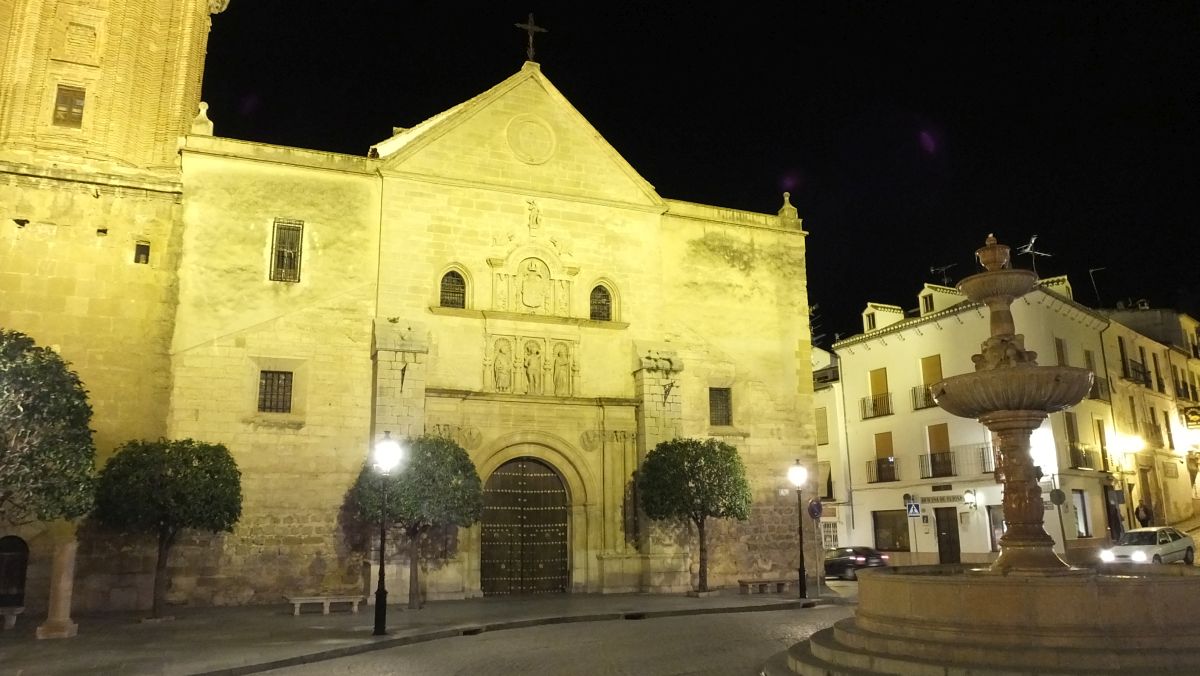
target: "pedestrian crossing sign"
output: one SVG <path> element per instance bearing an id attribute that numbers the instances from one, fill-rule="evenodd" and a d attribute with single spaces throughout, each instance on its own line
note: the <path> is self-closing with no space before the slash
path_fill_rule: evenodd
<path id="1" fill-rule="evenodd" d="M 907 504 L 907 515 L 910 517 L 917 517 L 921 515 L 920 508 L 920 504 L 915 502 L 911 502 Z"/>

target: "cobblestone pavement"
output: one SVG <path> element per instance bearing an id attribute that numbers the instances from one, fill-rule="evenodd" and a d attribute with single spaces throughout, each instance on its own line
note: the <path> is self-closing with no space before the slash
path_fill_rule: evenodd
<path id="1" fill-rule="evenodd" d="M 824 627 L 853 614 L 853 607 L 828 606 L 809 609 L 795 609 L 549 625 L 445 639 L 267 672 L 292 676 L 326 674 L 387 674 L 437 676 L 468 674 L 475 676 L 533 674 L 560 676 L 754 676 L 768 658 Z"/>

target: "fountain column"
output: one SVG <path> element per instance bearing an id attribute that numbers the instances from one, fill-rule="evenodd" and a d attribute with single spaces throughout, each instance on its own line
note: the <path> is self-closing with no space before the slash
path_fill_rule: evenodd
<path id="1" fill-rule="evenodd" d="M 1093 374 L 1085 369 L 1057 366 L 1038 366 L 1035 352 L 1024 350 L 1024 336 L 1017 334 L 1010 304 L 1036 287 L 1037 275 L 1030 271 L 1010 268 L 1009 248 L 989 235 L 984 246 L 975 252 L 985 271 L 963 279 L 957 286 L 970 300 L 986 304 L 990 313 L 990 335 L 981 345 L 981 353 L 972 356 L 977 371 L 950 377 L 930 387 L 936 403 L 951 414 L 977 419 L 997 437 L 1001 455 L 1004 490 L 1003 507 L 1007 529 L 1000 541 L 1001 553 L 991 567 L 992 572 L 1028 571 L 1052 574 L 1070 568 L 1053 550 L 1054 541 L 1044 530 L 1044 504 L 1035 466 L 1030 455 L 1031 433 L 1043 424 L 1050 412 L 1061 410 L 1080 401 L 1091 384 Z"/>
<path id="2" fill-rule="evenodd" d="M 1068 567 L 1053 551 L 1053 539 L 1044 531 L 1044 504 L 1042 492 L 1030 451 L 1031 433 L 1045 421 L 1047 414 L 1041 411 L 998 411 L 980 416 L 979 421 L 997 437 L 1001 455 L 1004 480 L 1003 507 L 1007 529 L 1000 539 L 1001 553 L 991 567 L 992 571 L 1003 572 L 1010 570 L 1059 569 Z"/>

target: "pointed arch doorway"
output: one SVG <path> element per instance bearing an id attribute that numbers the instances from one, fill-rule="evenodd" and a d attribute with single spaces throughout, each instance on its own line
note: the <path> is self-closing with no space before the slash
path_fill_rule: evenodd
<path id="1" fill-rule="evenodd" d="M 562 478 L 549 464 L 531 457 L 521 457 L 506 462 L 495 470 L 484 485 L 481 527 L 481 585 L 484 596 L 563 593 L 569 589 L 568 532 L 569 498 Z"/>

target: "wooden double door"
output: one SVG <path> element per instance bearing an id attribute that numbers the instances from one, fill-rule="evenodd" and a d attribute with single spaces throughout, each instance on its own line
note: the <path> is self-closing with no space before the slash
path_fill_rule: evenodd
<path id="1" fill-rule="evenodd" d="M 540 460 L 526 457 L 506 462 L 489 477 L 484 487 L 481 538 L 481 586 L 485 596 L 563 593 L 569 589 L 568 532 L 568 497 L 563 481 L 554 469 Z"/>

